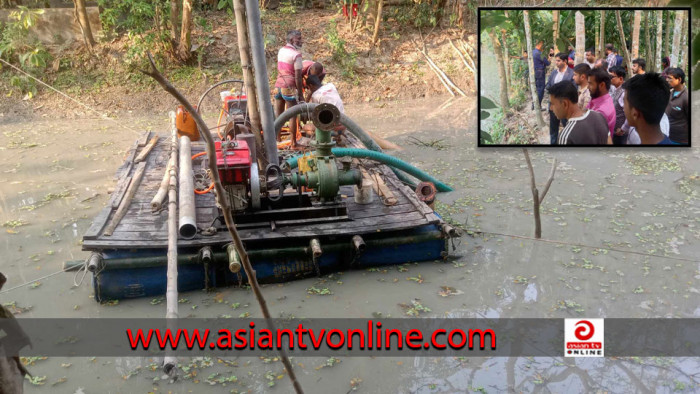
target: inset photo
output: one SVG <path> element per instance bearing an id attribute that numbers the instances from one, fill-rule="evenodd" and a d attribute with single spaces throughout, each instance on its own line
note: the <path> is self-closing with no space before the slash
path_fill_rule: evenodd
<path id="1" fill-rule="evenodd" d="M 691 130 L 690 57 L 690 8 L 560 8 L 550 9 L 482 8 L 478 9 L 479 55 L 479 129 L 478 146 L 648 146 L 689 147 Z"/>

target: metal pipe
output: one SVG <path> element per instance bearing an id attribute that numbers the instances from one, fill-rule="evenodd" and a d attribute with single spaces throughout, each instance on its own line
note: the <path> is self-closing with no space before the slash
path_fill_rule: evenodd
<path id="1" fill-rule="evenodd" d="M 201 262 L 206 264 L 207 263 L 211 263 L 213 258 L 213 253 L 211 248 L 207 246 L 200 249 L 200 254 Z"/>
<path id="2" fill-rule="evenodd" d="M 102 269 L 104 265 L 104 262 L 101 254 L 93 252 L 89 258 L 88 260 L 87 269 L 89 272 L 93 272 L 93 273 Z"/>
<path id="3" fill-rule="evenodd" d="M 272 105 L 269 94 L 270 92 L 269 81 L 267 71 L 265 51 L 258 0 L 245 0 L 249 37 L 251 48 L 257 94 L 263 132 L 266 155 L 269 163 L 279 165 L 276 136 L 274 125 L 274 115 Z"/>
<path id="4" fill-rule="evenodd" d="M 365 251 L 366 249 L 366 245 L 364 241 L 360 235 L 354 235 L 352 239 L 352 243 L 354 248 L 357 253 L 361 253 Z"/>
<path id="5" fill-rule="evenodd" d="M 408 236 L 364 240 L 367 248 L 374 248 L 419 243 L 446 239 L 443 231 L 432 231 L 426 233 Z M 308 258 L 310 251 L 310 246 L 293 247 L 257 250 L 246 250 L 251 260 L 259 260 L 286 258 Z M 106 259 L 104 270 L 133 269 L 162 266 L 166 265 L 162 256 L 152 256 L 150 257 L 142 257 L 111 259 Z M 322 248 L 325 254 L 339 252 L 351 252 L 354 248 L 353 243 L 346 240 L 338 243 L 326 244 Z M 177 257 L 178 265 L 195 265 L 200 264 L 200 258 L 198 253 L 184 254 L 180 253 Z M 229 259 L 228 253 L 213 253 L 213 263 L 228 263 Z M 83 265 L 85 260 L 67 261 L 64 265 L 64 270 L 70 270 L 74 267 Z"/>
<path id="6" fill-rule="evenodd" d="M 193 239 L 197 233 L 194 194 L 194 177 L 192 168 L 191 153 L 191 142 L 189 137 L 185 136 L 180 136 L 179 173 L 179 209 L 179 235 L 185 239 Z"/>
<path id="7" fill-rule="evenodd" d="M 241 269 L 241 264 L 240 257 L 236 251 L 235 247 L 232 243 L 227 246 L 227 251 L 229 266 L 229 270 L 233 273 L 238 273 Z"/>
<path id="8" fill-rule="evenodd" d="M 310 246 L 312 253 L 312 254 L 315 259 L 320 258 L 323 252 L 321 248 L 320 242 L 317 238 L 313 238 L 310 242 Z"/>

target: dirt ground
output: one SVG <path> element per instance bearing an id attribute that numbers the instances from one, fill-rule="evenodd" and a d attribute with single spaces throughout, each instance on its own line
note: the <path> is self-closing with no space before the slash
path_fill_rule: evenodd
<path id="1" fill-rule="evenodd" d="M 329 10 L 301 10 L 294 14 L 267 12 L 263 19 L 269 75 L 275 75 L 277 51 L 284 43 L 284 38 L 288 29 L 301 29 L 304 40 L 303 52 L 305 60 L 314 60 L 323 63 L 328 74 L 324 82 L 335 83 L 345 103 L 374 102 L 401 99 L 428 99 L 448 93 L 419 52 L 415 43 L 421 43 L 421 33 L 407 29 L 390 20 L 384 24 L 378 43 L 370 49 L 372 31 L 370 26 L 360 26 L 352 33 L 338 11 Z M 102 114 L 120 118 L 126 113 L 136 114 L 165 113 L 175 105 L 174 99 L 162 92 L 161 88 L 126 65 L 127 51 L 135 44 L 133 39 L 122 36 L 98 45 L 95 56 L 89 56 L 77 42 L 49 48 L 54 56 L 54 64 L 37 77 Z M 175 70 L 171 59 L 164 74 L 193 101 L 212 84 L 227 78 L 241 78 L 239 53 L 235 27 L 230 16 L 222 12 L 198 12 L 194 18 L 204 17 L 212 27 L 210 32 L 195 22 L 192 43 L 206 43 L 207 49 L 200 65 L 196 61 L 187 69 Z M 36 97 L 30 100 L 21 100 L 21 94 L 9 86 L 9 76 L 14 75 L 8 67 L 1 68 L 8 77 L 0 80 L 0 89 L 9 92 L 0 96 L 0 116 L 13 117 L 47 116 L 52 117 L 77 117 L 96 113 L 64 98 L 52 90 L 42 87 Z M 447 39 L 464 38 L 472 47 L 476 47 L 475 36 L 452 30 L 435 29 L 422 33 L 428 53 L 444 72 L 465 91 L 475 90 L 475 76 L 466 68 Z M 334 59 L 328 39 L 328 29 L 332 20 L 337 20 L 338 37 L 344 41 L 347 54 L 356 54 L 355 78 L 344 76 L 338 59 Z M 271 79 L 269 87 L 273 88 L 275 80 Z"/>

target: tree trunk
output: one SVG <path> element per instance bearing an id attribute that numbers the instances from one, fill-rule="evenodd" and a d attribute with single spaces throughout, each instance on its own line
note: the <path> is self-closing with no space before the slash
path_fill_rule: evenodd
<path id="1" fill-rule="evenodd" d="M 605 53 L 605 21 L 606 11 L 602 10 L 600 12 L 601 21 L 600 22 L 600 34 L 598 52 L 597 57 L 599 58 L 603 58 Z"/>
<path id="2" fill-rule="evenodd" d="M 506 79 L 506 83 L 508 87 L 512 87 L 512 83 L 511 76 L 509 70 L 510 59 L 509 58 L 509 53 L 505 34 L 506 30 L 502 28 L 501 32 L 502 42 L 504 52 L 503 57 L 505 71 Z"/>
<path id="3" fill-rule="evenodd" d="M 95 41 L 92 34 L 88 16 L 86 11 L 85 0 L 74 0 L 74 8 L 77 20 L 79 24 L 85 43 L 89 50 L 91 50 L 95 44 Z"/>
<path id="4" fill-rule="evenodd" d="M 657 19 L 656 50 L 656 54 L 654 58 L 654 62 L 656 66 L 656 68 L 659 72 L 663 71 L 663 67 L 661 63 L 662 56 L 661 52 L 662 48 L 663 22 L 663 16 L 662 18 L 663 11 L 658 9 L 657 14 Z"/>
<path id="5" fill-rule="evenodd" d="M 179 28 L 180 20 L 179 22 L 180 12 L 180 0 L 170 0 L 170 32 L 171 40 L 173 44 L 173 48 L 177 48 L 179 41 Z"/>
<path id="6" fill-rule="evenodd" d="M 375 45 L 378 38 L 378 36 L 380 25 L 382 18 L 383 4 L 383 0 L 377 0 L 377 15 L 375 19 L 374 33 L 373 34 L 372 41 L 371 45 L 374 46 Z"/>
<path id="7" fill-rule="evenodd" d="M 557 42 L 559 37 L 559 23 L 560 15 L 558 10 L 553 10 L 552 12 L 553 24 L 553 44 L 555 53 L 559 53 Z"/>
<path id="8" fill-rule="evenodd" d="M 189 60 L 191 56 L 190 47 L 191 49 L 191 30 L 193 17 L 192 10 L 193 0 L 183 0 L 182 5 L 182 20 L 179 43 L 177 51 L 178 57 L 181 61 L 185 62 Z"/>
<path id="9" fill-rule="evenodd" d="M 576 40 L 575 57 L 574 64 L 576 65 L 582 63 L 584 59 L 585 51 L 585 19 L 583 15 L 580 11 L 576 11 L 575 15 L 576 31 Z"/>
<path id="10" fill-rule="evenodd" d="M 497 58 L 499 78 L 500 80 L 500 102 L 502 110 L 505 115 L 509 109 L 508 87 L 505 72 L 503 57 L 502 47 L 494 31 L 495 28 L 491 28 L 487 31 L 490 37 L 493 45 L 493 48 Z"/>
<path id="11" fill-rule="evenodd" d="M 687 24 L 688 22 L 688 18 L 684 16 L 683 21 L 683 25 L 681 31 L 682 38 L 681 41 L 680 67 L 687 75 L 688 73 L 686 69 L 687 62 L 688 50 L 687 42 L 688 34 L 686 34 L 688 28 Z"/>
<path id="12" fill-rule="evenodd" d="M 649 71 L 655 72 L 655 63 L 653 60 L 653 52 L 651 47 L 651 43 L 649 31 L 649 20 L 648 11 L 644 11 L 644 17 L 645 39 L 645 60 L 647 60 L 647 66 L 650 70 Z"/>
<path id="13" fill-rule="evenodd" d="M 670 57 L 669 47 L 670 43 L 671 35 L 670 36 L 671 28 L 671 11 L 669 10 L 665 11 L 666 15 L 665 27 L 666 29 L 665 40 L 664 45 L 663 52 L 662 56 Z"/>
<path id="14" fill-rule="evenodd" d="M 673 39 L 671 53 L 671 58 L 670 67 L 677 67 L 680 63 L 680 53 L 681 37 L 684 15 L 684 11 L 676 11 L 676 15 L 675 20 L 673 31 Z"/>
<path id="15" fill-rule="evenodd" d="M 247 23 L 245 15 L 245 6 L 242 0 L 233 0 L 233 4 L 235 17 L 238 40 L 239 51 L 243 73 L 243 78 L 246 89 L 247 101 L 247 105 L 252 131 L 255 136 L 256 146 L 256 152 L 264 152 L 264 148 L 261 133 L 262 130 L 260 112 L 258 107 L 257 94 L 252 68 Z M 257 153 L 258 158 L 264 158 L 264 153 Z"/>
<path id="16" fill-rule="evenodd" d="M 627 62 L 628 70 L 631 74 L 632 66 L 631 60 L 630 55 L 627 49 L 627 45 L 624 34 L 624 31 L 620 15 L 620 11 L 616 9 L 615 13 L 618 27 L 618 31 L 620 36 L 620 40 L 625 60 Z"/>
<path id="17" fill-rule="evenodd" d="M 526 35 L 526 43 L 528 54 L 527 60 L 528 62 L 528 68 L 530 88 L 531 95 L 533 103 L 538 103 L 535 107 L 536 116 L 539 129 L 545 126 L 541 111 L 540 102 L 539 104 L 535 83 L 534 64 L 532 53 L 532 45 L 528 11 L 524 9 L 523 13 L 525 33 Z"/>
<path id="18" fill-rule="evenodd" d="M 631 55 L 633 59 L 639 58 L 639 41 L 640 31 L 641 15 L 641 11 L 634 11 L 633 27 L 632 34 L 632 45 L 631 49 L 632 51 Z"/>

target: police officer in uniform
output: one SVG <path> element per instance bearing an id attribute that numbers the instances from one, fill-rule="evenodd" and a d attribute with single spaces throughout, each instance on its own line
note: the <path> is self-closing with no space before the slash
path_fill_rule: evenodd
<path id="1" fill-rule="evenodd" d="M 542 59 L 542 48 L 544 43 L 541 39 L 536 45 L 532 55 L 533 59 L 534 66 L 536 87 L 540 106 L 543 98 L 545 87 L 545 79 L 546 67 L 550 65 L 550 61 L 547 59 Z M 553 49 L 550 49 L 549 57 L 553 56 Z"/>

